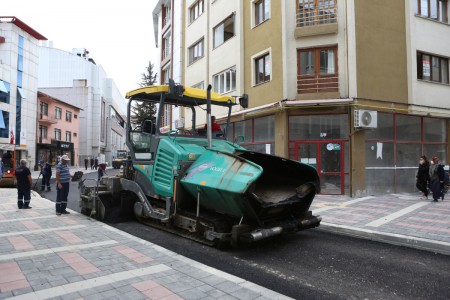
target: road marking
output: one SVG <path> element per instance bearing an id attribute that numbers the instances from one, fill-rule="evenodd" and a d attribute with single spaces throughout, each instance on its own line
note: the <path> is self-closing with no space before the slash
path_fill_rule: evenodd
<path id="1" fill-rule="evenodd" d="M 35 256 L 49 254 L 53 254 L 58 252 L 69 251 L 73 251 L 92 248 L 97 247 L 111 245 L 119 243 L 114 240 L 110 240 L 106 241 L 98 242 L 95 243 L 85 244 L 66 246 L 54 248 L 45 249 L 16 253 L 12 253 L 4 255 L 0 255 L 0 261 L 14 260 L 14 259 L 18 258 Z"/>
<path id="2" fill-rule="evenodd" d="M 62 296 L 84 290 L 99 287 L 105 285 L 138 277 L 162 272 L 172 270 L 171 268 L 163 264 L 159 264 L 150 267 L 130 270 L 128 271 L 119 272 L 107 275 L 76 282 L 42 290 L 13 297 L 7 299 L 23 300 L 30 299 L 47 299 Z"/>
<path id="3" fill-rule="evenodd" d="M 378 227 L 382 225 L 386 224 L 413 211 L 418 209 L 424 206 L 429 205 L 429 202 L 420 202 L 422 203 L 417 203 L 415 204 L 400 210 L 396 212 L 366 224 L 366 226 L 374 227 Z"/>
<path id="4" fill-rule="evenodd" d="M 87 227 L 84 225 L 76 225 L 72 226 L 68 226 L 52 228 L 45 229 L 41 229 L 24 231 L 16 232 L 12 232 L 0 234 L 0 237 L 5 237 L 17 235 L 21 235 L 34 234 L 48 232 L 63 230 L 75 229 L 80 228 Z"/>
<path id="5" fill-rule="evenodd" d="M 342 208 L 347 206 L 353 204 L 371 199 L 375 198 L 372 196 L 368 196 L 366 197 L 359 198 L 357 199 L 351 200 L 338 204 L 338 206 L 330 206 L 317 209 L 312 209 L 312 210 L 314 214 L 318 213 L 332 209 L 338 208 Z"/>

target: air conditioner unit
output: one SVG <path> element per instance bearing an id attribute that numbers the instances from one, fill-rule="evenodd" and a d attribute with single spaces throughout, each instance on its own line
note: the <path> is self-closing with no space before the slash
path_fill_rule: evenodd
<path id="1" fill-rule="evenodd" d="M 355 110 L 354 113 L 354 127 L 361 128 L 377 128 L 377 111 L 361 110 Z"/>
<path id="2" fill-rule="evenodd" d="M 180 119 L 176 119 L 174 123 L 176 129 L 184 129 L 184 119 L 182 118 Z"/>

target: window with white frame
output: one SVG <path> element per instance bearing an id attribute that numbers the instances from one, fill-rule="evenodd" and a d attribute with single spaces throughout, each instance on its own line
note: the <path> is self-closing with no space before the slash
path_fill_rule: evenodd
<path id="1" fill-rule="evenodd" d="M 55 140 L 59 140 L 57 141 L 61 140 L 61 131 L 60 129 L 56 129 L 54 130 L 55 136 Z"/>
<path id="2" fill-rule="evenodd" d="M 235 16 L 234 12 L 233 14 L 217 25 L 213 30 L 213 47 L 215 48 L 221 45 L 226 41 L 235 36 Z"/>
<path id="3" fill-rule="evenodd" d="M 171 78 L 170 71 L 170 64 L 169 64 L 163 68 L 161 76 L 162 80 L 161 79 L 161 84 L 168 84 L 169 82 L 170 76 Z"/>
<path id="4" fill-rule="evenodd" d="M 260 84 L 271 80 L 271 58 L 270 53 L 266 53 L 254 59 L 255 73 L 255 84 Z"/>
<path id="5" fill-rule="evenodd" d="M 423 17 L 432 19 L 444 23 L 448 23 L 448 0 L 415 0 L 415 13 Z"/>
<path id="6" fill-rule="evenodd" d="M 270 18 L 270 0 L 258 0 L 253 2 L 254 14 L 254 25 L 256 26 L 260 24 Z"/>
<path id="7" fill-rule="evenodd" d="M 190 23 L 191 23 L 197 19 L 204 11 L 204 0 L 198 0 L 189 8 L 190 18 Z"/>
<path id="8" fill-rule="evenodd" d="M 193 63 L 204 56 L 204 39 L 202 38 L 201 40 L 197 42 L 189 48 L 189 64 L 191 64 Z"/>
<path id="9" fill-rule="evenodd" d="M 72 120 L 72 112 L 68 111 L 66 111 L 66 120 L 67 122 L 71 122 Z"/>
<path id="10" fill-rule="evenodd" d="M 196 84 L 192 86 L 192 88 L 203 89 L 204 89 L 204 81 L 201 82 Z"/>
<path id="11" fill-rule="evenodd" d="M 71 138 L 72 134 L 70 131 L 66 131 L 66 142 L 71 142 Z"/>
<path id="12" fill-rule="evenodd" d="M 169 57 L 171 52 L 171 33 L 169 30 L 168 34 L 167 32 L 163 38 L 162 44 L 162 49 L 163 53 L 162 54 L 162 58 L 163 60 Z"/>
<path id="13" fill-rule="evenodd" d="M 213 91 L 217 93 L 223 94 L 228 93 L 236 89 L 236 67 L 234 66 L 224 71 L 213 76 Z"/>

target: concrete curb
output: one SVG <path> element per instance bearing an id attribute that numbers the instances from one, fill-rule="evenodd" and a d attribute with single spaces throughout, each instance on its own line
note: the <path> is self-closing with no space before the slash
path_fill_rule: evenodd
<path id="1" fill-rule="evenodd" d="M 354 237 L 366 239 L 379 242 L 388 243 L 393 245 L 409 247 L 411 248 L 433 252 L 446 255 L 450 255 L 450 243 L 426 239 L 422 238 L 403 235 L 376 231 L 360 228 L 323 222 L 320 225 L 317 229 L 328 232 L 331 232 Z"/>

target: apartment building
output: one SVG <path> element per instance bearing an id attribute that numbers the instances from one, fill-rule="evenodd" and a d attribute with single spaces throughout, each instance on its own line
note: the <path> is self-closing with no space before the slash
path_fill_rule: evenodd
<path id="1" fill-rule="evenodd" d="M 16 159 L 26 159 L 30 167 L 36 165 L 35 155 L 36 149 L 36 120 L 37 98 L 38 56 L 38 45 L 39 41 L 46 40 L 44 36 L 16 17 L 0 17 L 0 154 L 8 150 L 15 150 L 16 154 Z"/>
<path id="2" fill-rule="evenodd" d="M 72 52 L 65 51 L 47 46 L 40 46 L 39 51 L 39 89 L 49 96 L 59 99 L 75 107 L 83 108 L 79 114 L 79 128 L 73 130 L 78 130 L 79 145 L 78 150 L 78 162 L 83 162 L 86 157 L 98 157 L 101 162 L 111 163 L 116 151 L 125 149 L 125 136 L 126 102 L 115 84 L 113 79 L 108 77 L 102 66 L 97 64 L 86 49 L 74 48 Z"/>
<path id="3" fill-rule="evenodd" d="M 43 89 L 38 92 L 38 113 L 37 118 L 38 122 L 37 141 L 37 161 L 41 160 L 56 165 L 60 156 L 66 155 L 71 159 L 69 165 L 77 166 L 79 161 L 78 154 L 78 150 L 79 136 L 78 136 L 80 108 L 65 102 L 65 101 L 50 96 L 42 92 Z"/>
<path id="4" fill-rule="evenodd" d="M 183 10 L 181 40 L 182 82 L 187 86 L 206 88 L 210 83 L 214 91 L 226 95 L 239 95 L 245 92 L 249 95 L 250 107 L 244 111 L 236 107 L 232 114 L 230 139 L 238 138 L 249 149 L 291 158 L 315 166 L 319 172 L 322 182 L 322 194 L 345 194 L 355 196 L 386 193 L 415 191 L 415 176 L 419 155 L 436 156 L 449 163 L 448 120 L 450 113 L 449 59 L 450 53 L 449 0 L 426 0 L 396 1 L 296 0 L 283 1 L 263 0 L 229 1 L 185 0 L 173 10 Z M 219 121 L 224 121 L 225 112 L 215 111 Z M 189 112 L 182 112 L 182 117 L 189 118 Z"/>

